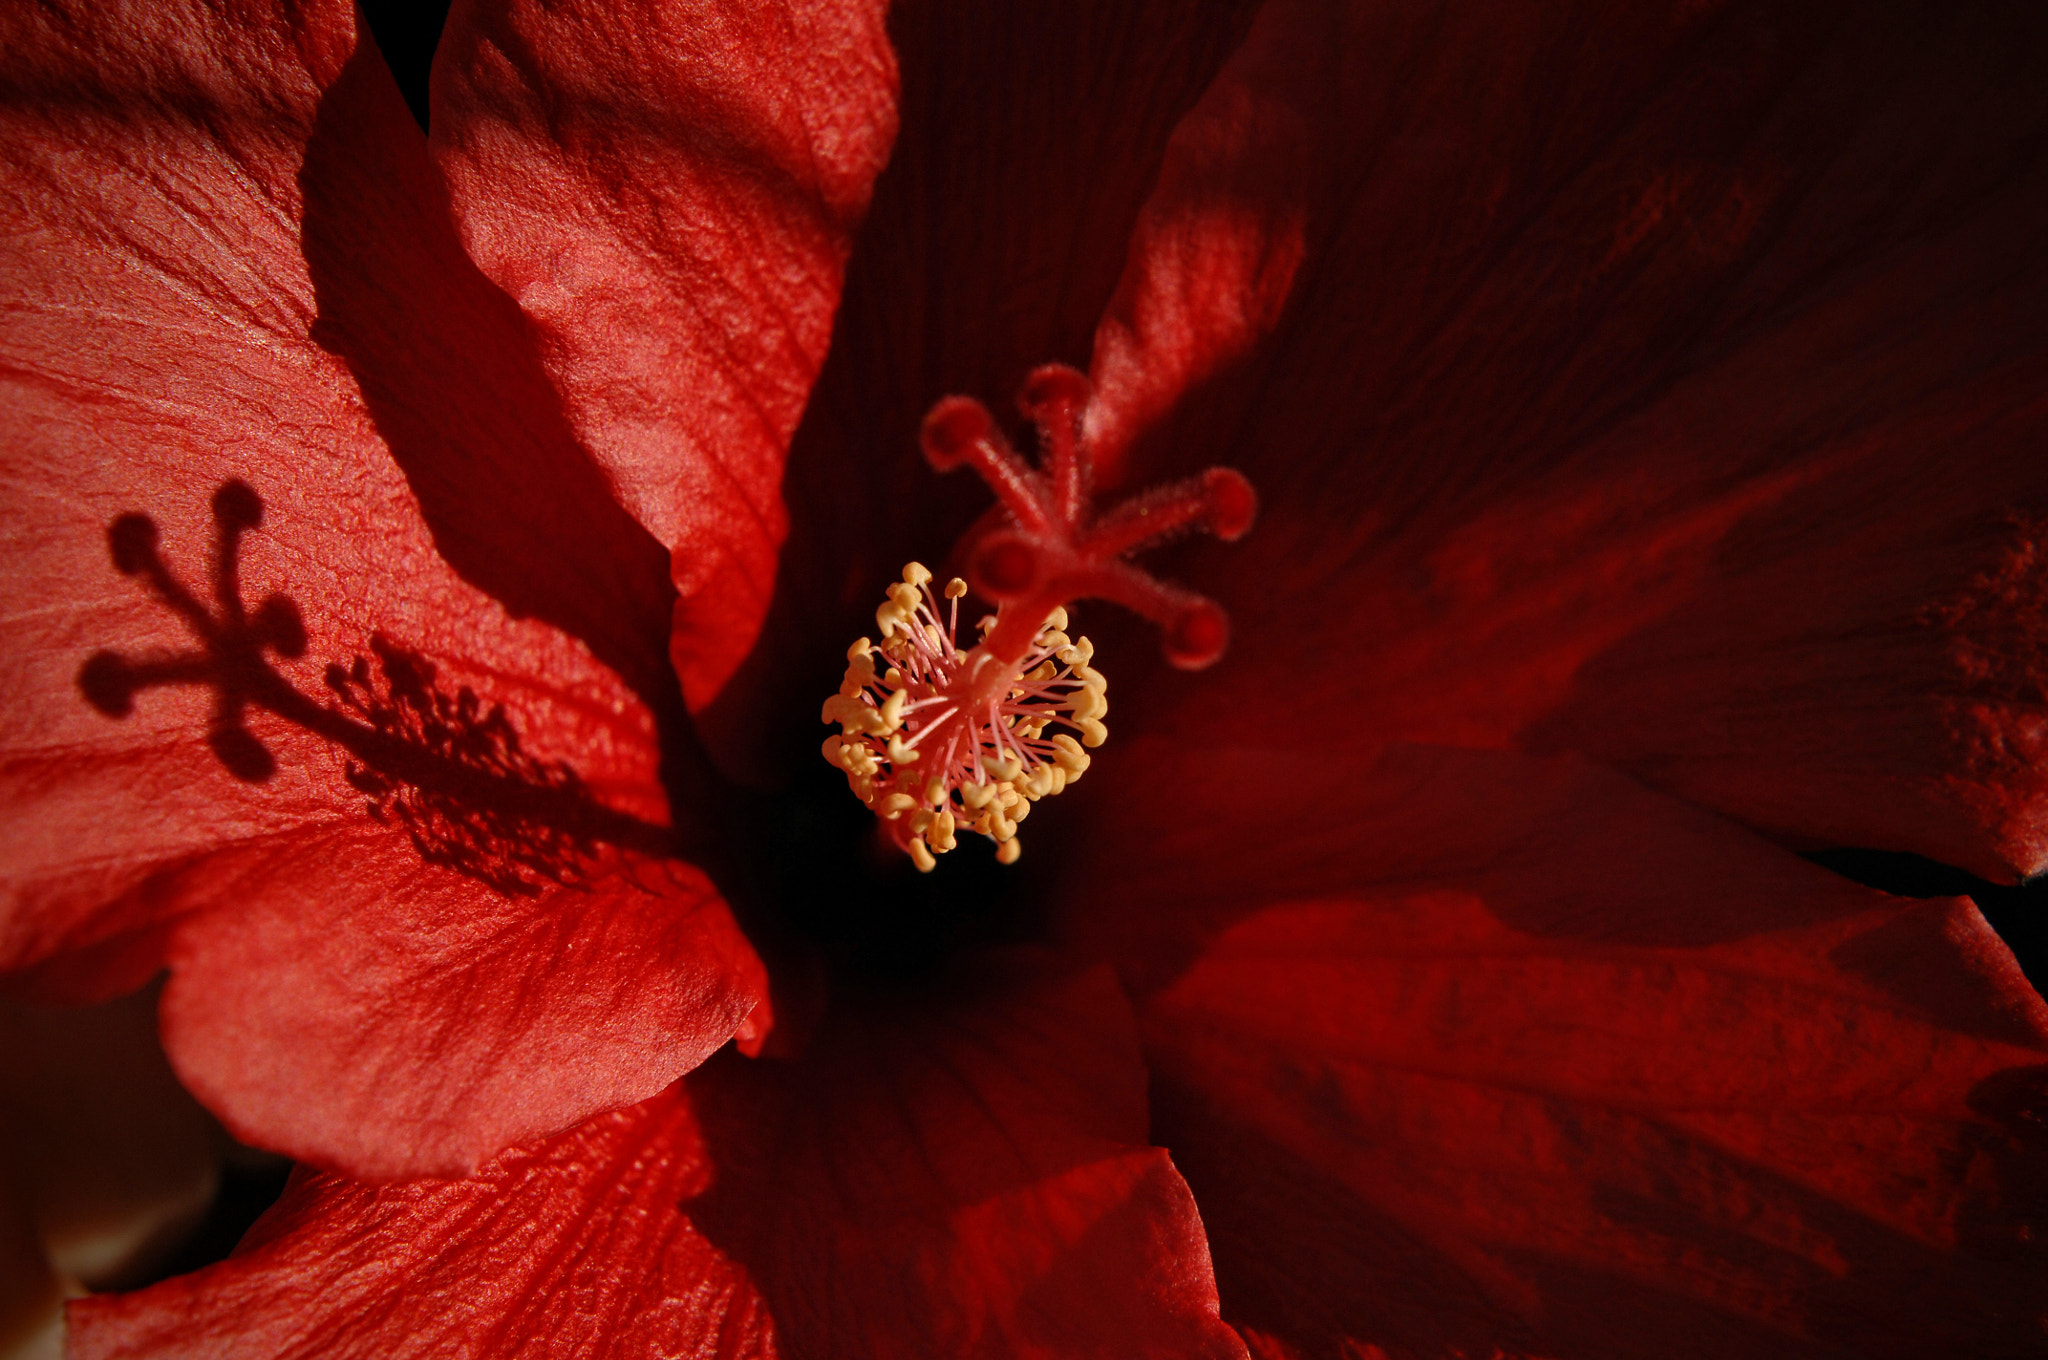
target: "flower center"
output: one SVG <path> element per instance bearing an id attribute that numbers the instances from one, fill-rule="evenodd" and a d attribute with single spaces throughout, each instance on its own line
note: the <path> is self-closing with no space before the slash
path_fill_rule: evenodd
<path id="1" fill-rule="evenodd" d="M 1036 800 L 1056 794 L 1088 768 L 1090 749 L 1106 740 L 1106 679 L 1092 667 L 1093 644 L 1068 637 L 1066 603 L 1084 597 L 1111 599 L 1158 623 L 1168 660 L 1186 670 L 1212 665 L 1228 643 L 1228 618 L 1215 602 L 1160 582 L 1126 560 L 1135 551 L 1197 527 L 1231 542 L 1248 530 L 1256 512 L 1256 495 L 1243 475 L 1223 467 L 1136 495 L 1099 515 L 1093 511 L 1083 417 L 1092 392 L 1087 377 L 1064 365 L 1046 365 L 1028 378 L 1018 406 L 1039 429 L 1041 457 L 1036 469 L 1015 454 L 984 405 L 968 397 L 945 397 L 926 415 L 921 440 L 927 459 L 939 472 L 971 465 L 998 496 L 1004 522 L 975 535 L 966 552 L 968 578 L 948 581 L 942 606 L 927 568 L 912 561 L 876 613 L 880 645 L 863 636 L 851 647 L 841 689 L 824 704 L 822 719 L 842 728 L 822 745 L 825 758 L 844 772 L 854 793 L 881 816 L 920 870 L 929 871 L 964 827 L 993 838 L 1003 864 L 1020 857 L 1017 829 Z M 979 622 L 980 641 L 963 649 L 958 638 L 959 602 L 971 587 L 998 608 Z"/>

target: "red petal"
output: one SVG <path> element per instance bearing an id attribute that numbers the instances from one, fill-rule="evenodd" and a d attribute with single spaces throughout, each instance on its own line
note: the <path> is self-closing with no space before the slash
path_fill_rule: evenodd
<path id="1" fill-rule="evenodd" d="M 675 1206 L 701 1190 L 710 1171 L 688 1103 L 672 1091 L 631 1110 L 605 1115 L 538 1147 L 508 1153 L 473 1179 L 375 1187 L 304 1171 L 228 1261 L 134 1294 L 96 1298 L 73 1305 L 68 1321 L 72 1360 L 133 1356 L 164 1360 L 283 1360 L 287 1357 L 545 1357 L 601 1354 L 621 1360 L 767 1360 L 777 1354 L 771 1325 L 748 1275 L 711 1245 Z"/>
<path id="2" fill-rule="evenodd" d="M 1128 1008 L 1104 973 L 1061 984 L 983 978 L 979 999 L 842 1016 L 795 1065 L 723 1059 L 687 1081 L 686 1090 L 595 1121 L 538 1149 L 509 1154 L 476 1181 L 366 1189 L 325 1177 L 303 1179 L 229 1262 L 139 1294 L 73 1308 L 76 1356 L 513 1354 L 1078 1357 L 1243 1356 L 1235 1337 L 1219 1320 L 1195 1207 L 1164 1154 L 1144 1147 L 1144 1080 Z"/>
<path id="3" fill-rule="evenodd" d="M 2048 865 L 2048 789 L 2038 693 L 2048 674 L 2040 625 L 2048 374 L 2048 176 L 2034 151 L 2048 120 L 2031 55 L 2044 37 L 2035 11 L 1890 7 L 1496 6 L 1455 14 L 1360 3 L 1315 15 L 1340 97 L 1317 104 L 1310 246 L 1289 314 L 1250 372 L 1192 397 L 1150 454 L 1177 467 L 1229 461 L 1250 473 L 1265 506 L 1259 530 L 1212 567 L 1233 620 L 1232 664 L 1198 700 L 1206 712 L 1258 701 L 1273 724 L 1360 739 L 1577 748 L 1796 841 L 1911 849 L 2003 879 Z"/>
<path id="4" fill-rule="evenodd" d="M 667 847 L 657 727 L 673 718 L 663 647 L 669 602 L 661 550 L 619 509 L 561 419 L 509 305 L 461 255 L 416 129 L 347 6 L 219 22 L 160 6 L 143 13 L 10 13 L 4 163 L 11 302 L 1 339 L 11 601 L 0 634 L 10 704 L 0 722 L 0 863 L 5 863 L 0 969 L 41 966 L 44 985 L 99 996 L 136 985 L 168 957 L 186 972 L 171 988 L 171 1055 L 246 1136 L 374 1174 L 462 1167 L 505 1140 L 565 1126 L 604 1101 L 643 1098 L 730 1034 L 758 997 L 758 969 L 724 909 L 693 874 L 653 890 L 684 917 L 591 920 L 592 902 L 642 900 L 611 869 Z M 452 979 L 499 985 L 546 976 L 546 951 L 571 940 L 583 965 L 550 979 L 552 1003 L 581 987 L 632 1005 L 587 1052 L 565 1055 L 532 987 L 459 1008 L 422 982 L 426 954 Z M 379 970 L 260 991 L 299 968 L 316 921 L 334 930 L 320 957 Z M 261 1079 L 283 1069 L 335 1084 L 333 1106 L 279 1105 Z M 490 1056 L 467 1092 L 418 1065 L 434 1050 Z M 232 1035 L 240 1053 L 227 1062 L 218 1025 L 258 1001 L 278 1022 Z M 410 1084 L 345 1128 L 330 1121 L 386 1079 Z M 381 1075 L 346 1058 L 419 1051 Z"/>
<path id="5" fill-rule="evenodd" d="M 2023 1353 L 2041 1341 L 2048 1273 L 2036 1243 L 2048 1205 L 2048 1158 L 2036 1127 L 2047 1090 L 2048 1010 L 1966 901 L 1902 904 L 1839 880 L 1726 824 L 1586 766 L 1415 752 L 1342 780 L 1303 761 L 1292 773 L 1293 818 L 1240 828 L 1278 873 L 1272 897 L 1236 900 L 1237 919 L 1143 1009 L 1161 1136 L 1188 1170 L 1213 1236 L 1226 1315 L 1319 1356 L 1348 1343 L 1403 1355 L 1962 1355 Z M 1175 906 L 1212 919 L 1241 885 L 1215 873 Z M 1369 792 L 1349 807 L 1331 795 L 1363 786 Z"/>
<path id="6" fill-rule="evenodd" d="M 542 365 L 563 395 L 568 417 L 628 506 L 672 552 L 678 604 L 674 659 L 693 709 L 712 700 L 752 645 L 768 601 L 786 523 L 779 495 L 784 454 L 826 350 L 850 239 L 895 135 L 895 65 L 882 28 L 882 5 L 797 0 L 777 6 L 457 5 L 436 56 L 432 128 L 465 242 L 482 269 L 517 301 L 537 330 Z"/>

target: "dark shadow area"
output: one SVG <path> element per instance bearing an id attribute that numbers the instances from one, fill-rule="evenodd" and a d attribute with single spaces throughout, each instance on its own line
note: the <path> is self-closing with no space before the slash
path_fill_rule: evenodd
<path id="1" fill-rule="evenodd" d="M 1901 897 L 1918 898 L 1968 896 L 2012 952 L 2035 989 L 2048 994 L 2048 876 L 2014 886 L 2001 885 L 1916 854 L 1851 848 L 1811 852 L 1804 857 L 1860 884 Z"/>
<path id="2" fill-rule="evenodd" d="M 243 533 L 262 524 L 262 501 L 247 483 L 234 478 L 215 490 L 211 503 L 216 532 L 212 565 L 213 605 L 204 604 L 168 569 L 159 552 L 159 530 L 152 518 L 134 511 L 120 516 L 108 527 L 112 563 L 122 575 L 141 577 L 160 602 L 184 621 L 200 646 L 197 651 L 132 658 L 106 649 L 92 655 L 79 671 L 78 684 L 88 703 L 107 717 L 124 718 L 132 711 L 137 692 L 167 684 L 205 684 L 215 692 L 207 740 L 223 766 L 238 780 L 263 783 L 276 772 L 275 758 L 245 726 L 246 710 L 278 679 L 264 652 L 291 659 L 303 655 L 308 641 L 299 608 L 288 596 L 271 594 L 252 613 L 244 606 L 239 574 L 239 551 Z"/>
<path id="3" fill-rule="evenodd" d="M 607 479 L 572 432 L 559 396 L 536 354 L 536 339 L 518 305 L 478 270 L 463 248 L 442 182 L 374 47 L 362 45 L 323 97 L 299 180 L 305 197 L 303 247 L 319 310 L 313 339 L 348 364 L 373 421 L 415 494 L 439 552 L 462 577 L 521 617 L 537 618 L 583 641 L 667 722 L 679 720 L 666 644 L 674 597 L 666 550 L 616 502 Z"/>
<path id="4" fill-rule="evenodd" d="M 134 991 L 100 1004 L 48 1006 L 0 997 L 0 1189 L 24 1230 L 57 1265 L 94 1293 L 137 1289 L 224 1257 L 281 1190 L 288 1163 L 283 1158 L 239 1146 L 181 1086 L 161 1047 L 157 1020 L 162 977 Z"/>
<path id="5" fill-rule="evenodd" d="M 1169 1150 L 1200 1204 L 1226 1320 L 1301 1345 L 1304 1360 L 1343 1360 L 1345 1336 L 1371 1340 L 1396 1360 L 1459 1354 L 1485 1356 L 1503 1347 L 1514 1353 L 1541 1354 L 1533 1328 L 1433 1246 L 1364 1203 L 1343 1185 L 1255 1131 L 1221 1117 L 1193 1093 L 1155 1073 L 1151 1087 L 1152 1140 Z"/>
<path id="6" fill-rule="evenodd" d="M 217 1263 L 230 1255 L 250 1228 L 283 1195 L 293 1165 L 288 1160 L 252 1152 L 229 1159 L 222 1168 L 219 1188 L 198 1225 L 184 1242 L 145 1277 L 124 1283 L 123 1289 L 137 1289 Z"/>
<path id="7" fill-rule="evenodd" d="M 379 665 L 374 674 L 367 659 L 359 655 L 348 668 L 331 662 L 324 677 L 340 708 L 385 737 L 444 760 L 534 790 L 537 796 L 558 795 L 567 803 L 596 806 L 580 776 L 565 762 L 537 760 L 522 751 L 519 737 L 500 705 L 487 707 L 467 685 L 451 693 L 436 683 L 437 671 L 431 662 L 379 635 L 370 640 Z M 366 796 L 366 810 L 378 823 L 402 827 L 423 860 L 455 869 L 508 895 L 537 895 L 543 881 L 562 883 L 579 878 L 590 848 L 577 829 L 525 818 L 507 807 L 467 802 L 445 791 L 413 783 L 360 759 L 350 759 L 344 768 L 348 783 Z"/>
<path id="8" fill-rule="evenodd" d="M 223 484 L 212 499 L 217 538 L 212 564 L 212 606 L 203 603 L 162 559 L 156 522 L 141 513 L 122 514 L 108 529 L 114 568 L 141 580 L 162 606 L 182 618 L 198 645 L 188 652 L 134 657 L 103 649 L 85 660 L 77 679 L 83 698 L 98 711 L 117 720 L 131 713 L 140 692 L 166 685 L 204 685 L 216 695 L 207 738 L 219 761 L 237 779 L 258 784 L 274 776 L 277 760 L 244 723 L 249 709 L 260 709 L 334 744 L 344 754 L 346 778 L 365 798 L 365 810 L 374 820 L 403 828 L 424 860 L 457 870 L 507 895 L 531 895 L 543 881 L 570 882 L 599 842 L 660 854 L 670 849 L 670 831 L 599 805 L 572 767 L 526 755 L 506 713 L 465 686 L 451 690 L 438 682 L 432 661 L 379 634 L 370 639 L 377 665 L 362 655 L 326 667 L 327 698 L 321 701 L 294 688 L 269 657 L 300 657 L 308 645 L 301 614 L 290 598 L 273 593 L 251 611 L 243 603 L 237 563 L 241 535 L 263 522 L 263 503 L 252 487 L 237 479 Z"/>
<path id="9" fill-rule="evenodd" d="M 1014 867 L 997 864 L 992 841 L 966 833 L 930 874 L 917 872 L 907 855 L 884 839 L 876 816 L 848 789 L 845 775 L 819 758 L 814 769 L 800 765 L 788 786 L 771 794 L 747 794 L 747 895 L 772 907 L 768 918 L 748 923 L 773 960 L 777 944 L 823 959 L 839 987 L 884 991 L 923 990 L 966 952 L 1044 938 L 1047 926 L 1050 878 L 1030 853 Z"/>
<path id="10" fill-rule="evenodd" d="M 405 101 L 422 131 L 429 130 L 429 83 L 432 61 L 450 9 L 449 0 L 359 0 L 359 11 L 386 62 Z"/>

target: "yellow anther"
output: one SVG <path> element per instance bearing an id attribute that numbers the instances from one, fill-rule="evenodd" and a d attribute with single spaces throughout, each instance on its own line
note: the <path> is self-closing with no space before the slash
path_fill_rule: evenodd
<path id="1" fill-rule="evenodd" d="M 872 682 L 876 675 L 872 650 L 849 656 L 849 663 L 845 672 L 845 683 L 854 686 L 856 691 L 860 687 Z"/>
<path id="2" fill-rule="evenodd" d="M 929 871 L 968 828 L 996 840 L 1000 862 L 1013 864 L 1019 856 L 1018 829 L 1037 801 L 1060 792 L 1089 768 L 1091 748 L 1106 740 L 1106 678 L 1091 666 L 1095 648 L 1087 637 L 1069 637 L 1067 610 L 1051 608 L 1033 640 L 1034 662 L 1027 671 L 957 637 L 958 609 L 938 610 L 929 568 L 911 561 L 875 613 L 880 639 L 861 638 L 849 647 L 840 692 L 826 701 L 821 715 L 842 729 L 820 745 L 824 758 L 844 773 L 850 789 L 880 818 L 905 823 L 898 837 L 921 871 Z M 944 584 L 944 598 L 956 602 L 968 593 L 966 582 L 955 577 Z M 978 620 L 984 638 L 998 625 L 992 613 Z M 983 708 L 983 696 L 1004 696 L 1005 700 Z"/>
<path id="3" fill-rule="evenodd" d="M 847 737 L 871 731 L 879 720 L 879 714 L 873 707 L 858 698 L 835 693 L 826 700 L 821 713 L 821 721 L 839 724 Z"/>
<path id="4" fill-rule="evenodd" d="M 985 615 L 978 620 L 976 625 L 979 632 L 985 635 L 994 628 L 996 621 L 995 615 Z"/>
<path id="5" fill-rule="evenodd" d="M 1021 855 L 1021 842 L 1013 838 L 999 844 L 996 853 L 996 858 L 999 863 L 1006 865 L 1015 864 Z"/>

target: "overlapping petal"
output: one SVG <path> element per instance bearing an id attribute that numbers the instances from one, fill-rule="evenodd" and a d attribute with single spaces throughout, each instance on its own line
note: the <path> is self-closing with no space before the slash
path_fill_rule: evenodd
<path id="1" fill-rule="evenodd" d="M 0 964 L 58 995 L 112 995 L 173 962 L 165 1039 L 181 1072 L 243 1136 L 370 1175 L 465 1168 L 492 1150 L 659 1090 L 741 1026 L 761 997 L 759 964 L 703 878 L 657 864 L 671 842 L 658 763 L 676 715 L 662 645 L 670 602 L 663 552 L 615 502 L 550 396 L 515 307 L 463 258 L 422 140 L 347 6 L 215 11 L 139 5 L 9 13 L 6 93 L 5 550 L 12 572 L 5 624 L 5 901 Z M 575 1045 L 563 1036 L 602 999 L 620 1007 Z M 458 987 L 432 997 L 430 971 Z"/>
<path id="2" fill-rule="evenodd" d="M 370 1188 L 323 1176 L 304 1177 L 228 1262 L 136 1295 L 74 1308 L 74 1353 L 82 1357 L 372 1355 L 426 1351 L 454 1356 L 1242 1356 L 1236 1337 L 1219 1321 L 1202 1232 L 1186 1189 L 1162 1152 L 1144 1146 L 1144 1083 L 1130 1011 L 1104 972 L 1064 979 L 1020 960 L 934 1008 L 874 1007 L 843 1017 L 795 1062 L 714 1061 L 667 1095 L 503 1158 L 471 1181 Z"/>
<path id="3" fill-rule="evenodd" d="M 516 300 L 537 331 L 539 361 L 563 399 L 567 418 L 626 504 L 671 552 L 678 589 L 675 663 L 693 709 L 714 699 L 754 642 L 774 583 L 776 557 L 787 528 L 779 491 L 789 441 L 826 351 L 847 252 L 895 133 L 895 67 L 879 4 L 800 3 L 735 7 L 706 4 L 456 5 L 435 62 L 433 134 L 466 246 L 483 270 Z"/>
<path id="4" fill-rule="evenodd" d="M 1152 904 L 1119 930 L 1146 934 L 1138 966 L 1158 1137 L 1187 1170 L 1212 1236 L 1226 1318 L 1307 1357 L 1373 1344 L 1396 1356 L 1502 1353 L 1543 1356 L 2020 1354 L 2039 1340 L 2048 1269 L 2035 1244 L 2048 1206 L 2048 1153 L 2037 1127 L 2048 1084 L 2048 1010 L 1968 902 L 1903 903 L 1846 883 L 1726 822 L 1578 761 L 1403 747 L 1359 766 L 1300 753 L 1220 749 L 1153 765 L 1173 779 L 1184 824 L 1156 829 Z M 1265 791 L 1233 829 L 1239 848 L 1228 869 L 1190 849 L 1214 840 L 1208 800 L 1234 786 Z M 1132 901 L 1131 876 L 1105 864 L 1084 911 Z"/>
<path id="5" fill-rule="evenodd" d="M 2035 244 L 2048 226 L 2048 181 L 2034 152 L 2048 109 L 2028 58 L 2044 37 L 2032 11 L 1814 5 L 1444 7 L 1274 4 L 1261 19 L 1316 52 L 1296 83 L 1265 92 L 1239 81 L 1239 138 L 1189 143 L 1163 177 L 1152 231 L 1170 244 L 1232 214 L 1232 175 L 1198 163 L 1234 146 L 1271 174 L 1273 129 L 1308 121 L 1311 199 L 1291 310 L 1248 367 L 1195 390 L 1137 452 L 1140 474 L 1225 461 L 1247 468 L 1265 500 L 1264 528 L 1229 558 L 1236 655 L 1170 722 L 1190 727 L 1218 709 L 1248 710 L 1299 737 L 1583 750 L 1796 842 L 1910 849 L 2005 880 L 2048 865 L 2040 576 L 2048 277 Z M 1213 303 L 1210 321 L 1155 327 L 1165 364 L 1203 378 L 1211 331 L 1258 294 L 1254 288 Z M 1098 365 L 1131 348 L 1128 318 L 1106 321 Z M 1137 257 L 1124 288 L 1141 295 L 1158 259 Z"/>

